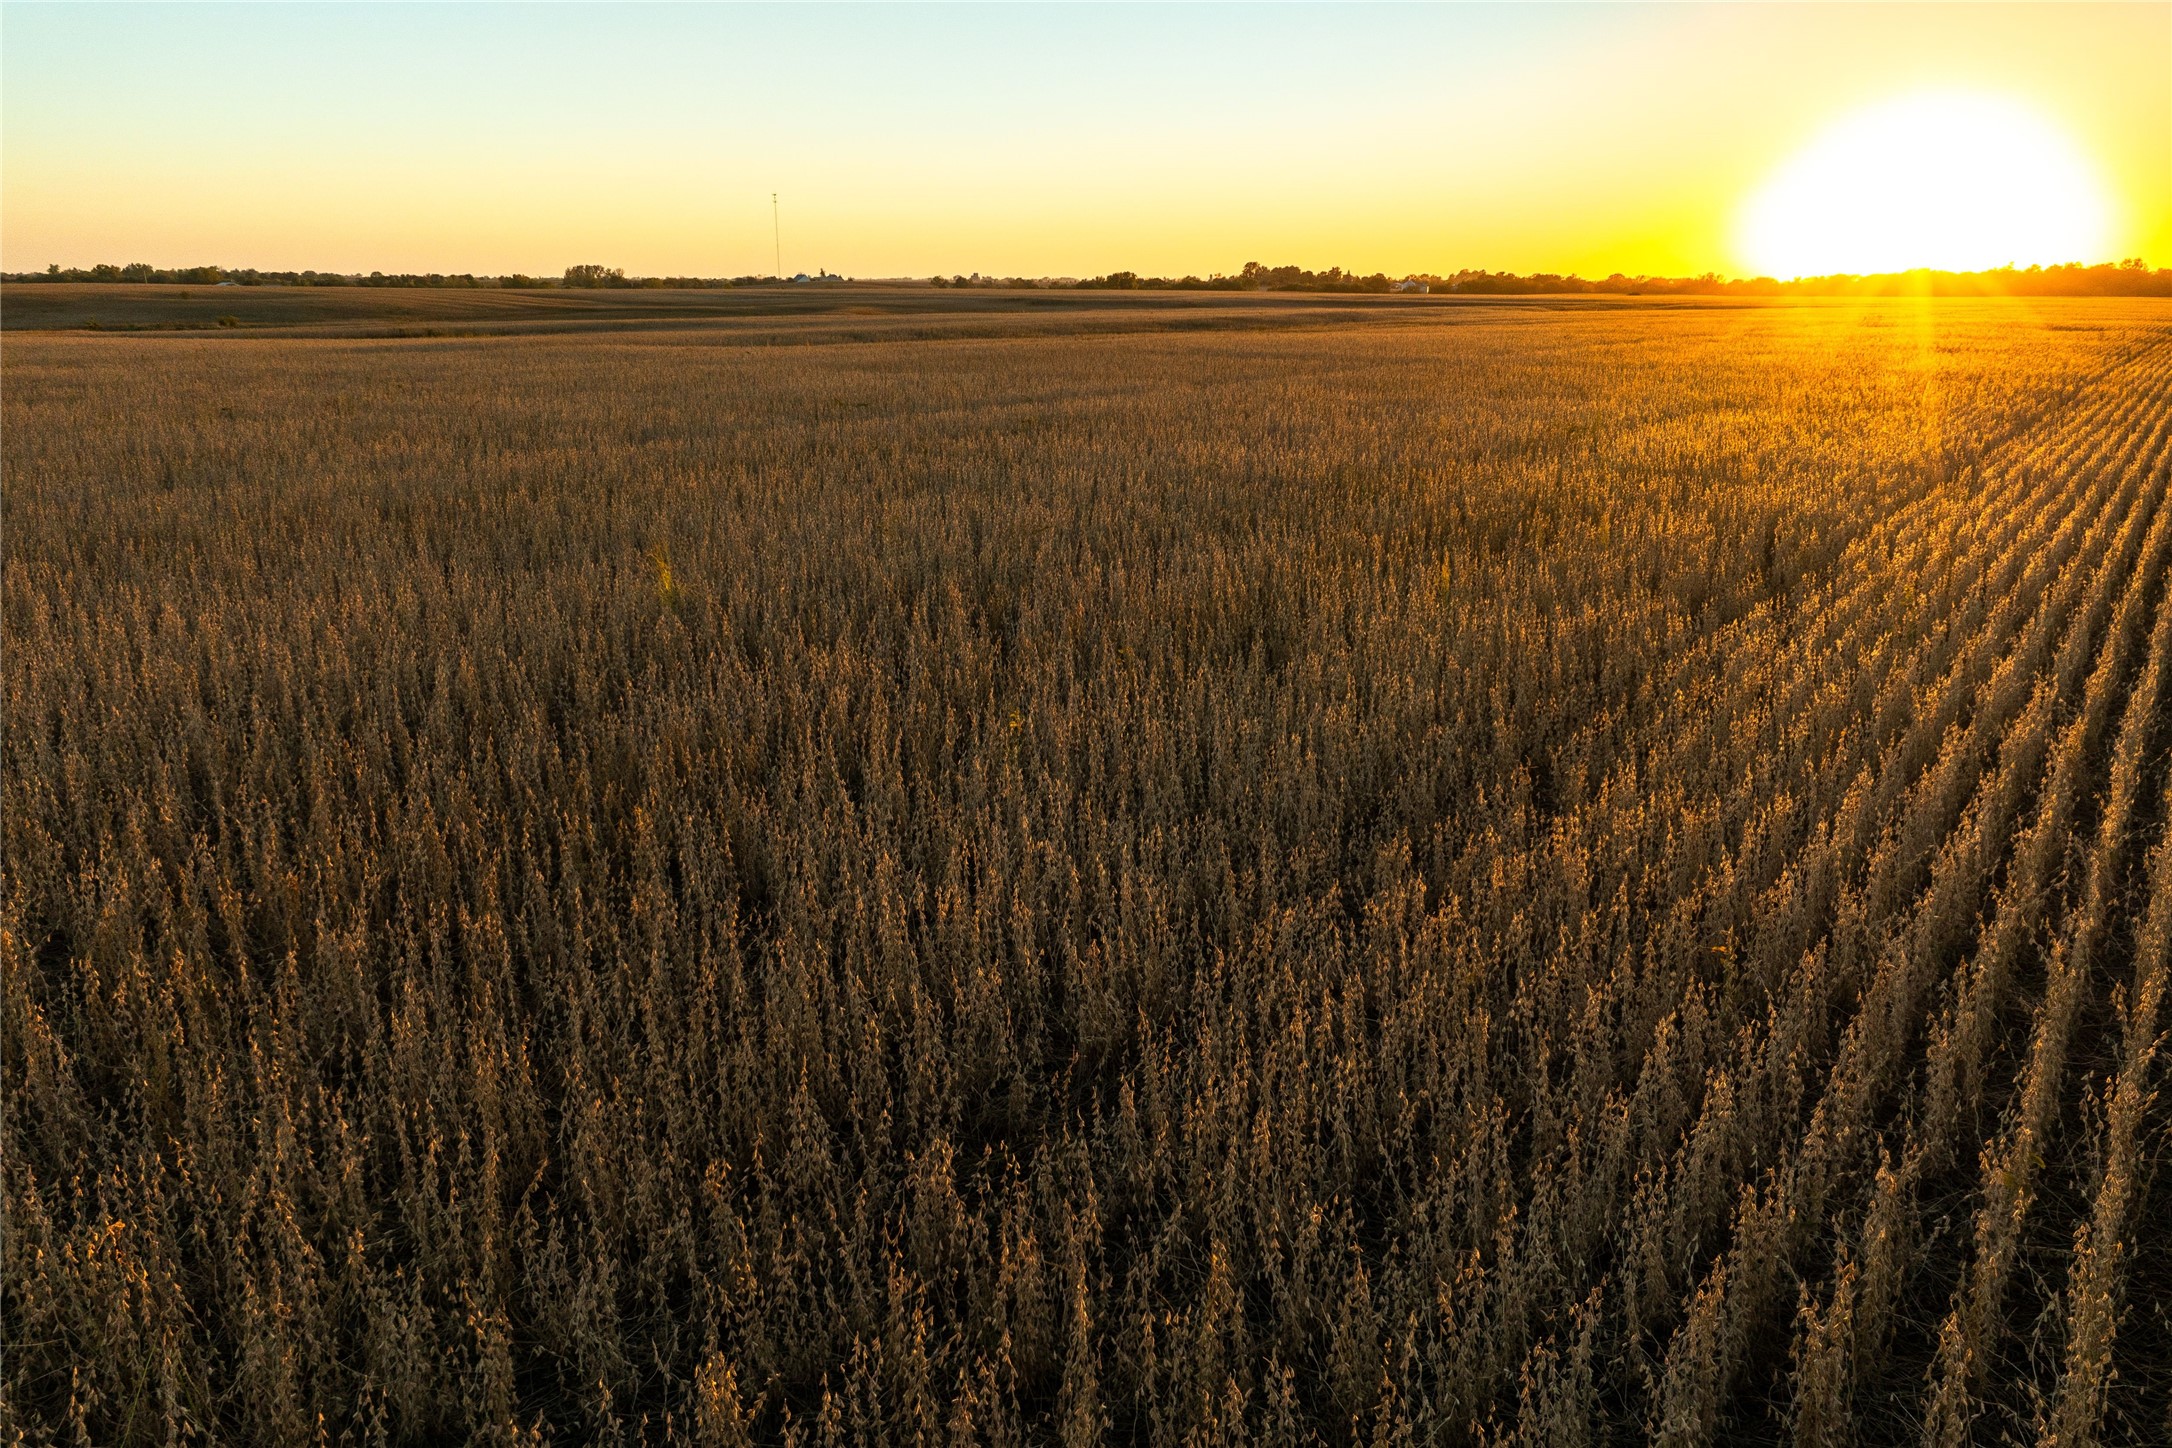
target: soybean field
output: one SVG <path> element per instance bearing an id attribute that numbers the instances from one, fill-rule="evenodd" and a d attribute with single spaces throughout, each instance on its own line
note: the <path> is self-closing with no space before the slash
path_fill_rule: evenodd
<path id="1" fill-rule="evenodd" d="M 31 1444 L 1560 1445 L 2152 1444 L 2172 1440 L 2172 835 L 2172 304 L 2140 300 L 1161 308 L 1135 295 L 1108 311 L 844 311 L 451 336 L 9 331 L 4 352 L 4 827 L 0 935 L 5 1433 Z"/>

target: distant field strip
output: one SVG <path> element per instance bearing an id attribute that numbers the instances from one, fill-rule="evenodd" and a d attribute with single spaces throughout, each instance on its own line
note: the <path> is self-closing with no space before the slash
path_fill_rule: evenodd
<path id="1" fill-rule="evenodd" d="M 1247 1443 L 2148 1445 L 2172 1440 L 2172 304 L 2077 301 L 1424 314 L 1100 335 L 997 316 L 986 334 L 853 340 L 816 315 L 760 337 L 605 334 L 424 341 L 11 334 L 5 353 L 5 894 L 0 909 L 6 1431 L 29 1442 Z"/>

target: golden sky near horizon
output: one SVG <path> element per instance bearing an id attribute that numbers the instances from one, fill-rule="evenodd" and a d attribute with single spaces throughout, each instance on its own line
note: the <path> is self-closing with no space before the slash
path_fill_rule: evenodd
<path id="1" fill-rule="evenodd" d="M 6 6 L 0 9 L 0 264 L 17 271 L 100 262 L 552 274 L 583 260 L 646 274 L 767 274 L 773 258 L 770 193 L 781 193 L 783 266 L 860 275 L 1206 273 L 1257 261 L 1402 273 L 1459 269 L 1745 275 L 1890 252 L 1813 234 L 1846 205 L 1955 207 L 1967 248 L 1930 221 L 1922 264 L 2011 260 L 2172 260 L 2172 4 L 1274 6 Z M 1946 97 L 1906 136 L 1858 118 L 1914 114 L 1922 97 Z M 1867 166 L 1885 189 L 1834 199 Z"/>

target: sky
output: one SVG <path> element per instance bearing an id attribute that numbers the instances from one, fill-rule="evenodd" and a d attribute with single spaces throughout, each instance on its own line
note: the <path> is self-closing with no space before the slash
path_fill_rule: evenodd
<path id="1" fill-rule="evenodd" d="M 2172 3 L 2126 4 L 1356 5 L 0 4 L 0 265 L 13 272 L 105 262 L 297 269 L 555 274 L 580 261 L 652 276 L 769 274 L 781 232 L 782 269 L 861 276 L 1207 274 L 1259 262 L 1406 274 L 1464 269 L 1682 275 L 1760 271 L 1743 216 L 1759 190 L 1847 118 L 1923 91 L 1964 91 L 2023 108 L 2071 145 L 2105 204 L 2098 261 L 2134 256 L 2172 266 Z"/>

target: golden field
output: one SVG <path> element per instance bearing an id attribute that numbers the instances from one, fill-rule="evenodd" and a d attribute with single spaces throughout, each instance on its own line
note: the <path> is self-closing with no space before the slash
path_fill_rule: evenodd
<path id="1" fill-rule="evenodd" d="M 2172 1254 L 2165 985 L 2172 968 L 2172 305 L 2141 301 L 1556 306 L 1099 302 L 963 310 L 846 298 L 819 314 L 624 318 L 627 327 L 457 339 L 10 331 L 4 350 L 5 893 L 1 913 L 6 1432 L 29 1443 L 1544 1444 L 2155 1443 L 2172 1434 Z M 362 307 L 259 320 L 351 325 Z"/>
<path id="2" fill-rule="evenodd" d="M 916 284 L 825 283 L 686 290 L 658 288 L 521 290 L 495 287 L 378 287 L 9 283 L 1 287 L 0 324 L 10 331 L 202 332 L 238 328 L 265 337 L 394 338 L 585 333 L 697 333 L 712 341 L 875 340 L 900 336 L 1014 335 L 1023 329 L 1041 332 L 1254 327 L 1403 319 L 1439 312 L 1532 307 L 1529 299 L 1245 292 L 1149 293 L 1051 288 L 976 287 L 951 290 Z M 1543 306 L 1619 307 L 1621 298 L 1549 297 Z"/>

